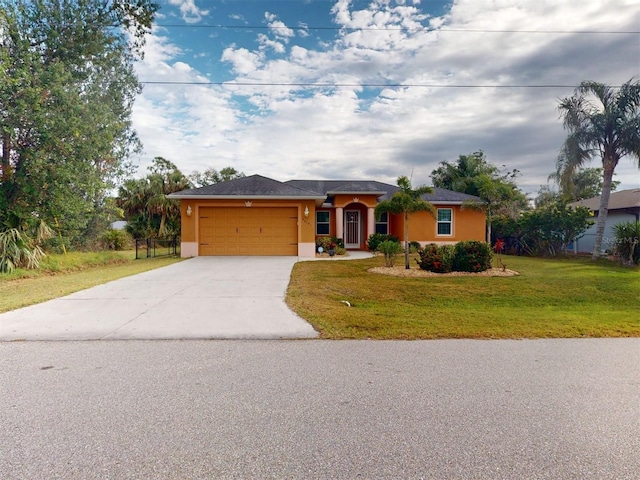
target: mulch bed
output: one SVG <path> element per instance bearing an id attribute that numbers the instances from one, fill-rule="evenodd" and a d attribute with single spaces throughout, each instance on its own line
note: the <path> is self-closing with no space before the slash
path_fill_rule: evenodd
<path id="1" fill-rule="evenodd" d="M 503 271 L 503 268 L 492 268 L 485 271 L 476 273 L 464 272 L 438 273 L 428 271 L 415 267 L 411 267 L 410 269 L 406 269 L 404 265 L 391 267 L 375 267 L 368 270 L 369 272 L 379 274 L 408 277 L 437 277 L 460 276 L 474 276 L 497 277 L 508 277 L 520 275 L 515 271 L 507 269 Z"/>

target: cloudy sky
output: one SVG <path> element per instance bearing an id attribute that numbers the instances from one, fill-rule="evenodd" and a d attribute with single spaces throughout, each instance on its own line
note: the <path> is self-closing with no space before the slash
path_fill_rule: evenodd
<path id="1" fill-rule="evenodd" d="M 526 192 L 535 192 L 553 170 L 556 157 L 565 135 L 557 108 L 559 99 L 571 95 L 574 86 L 587 79 L 617 86 L 640 74 L 640 0 L 160 0 L 159 16 L 136 71 L 145 88 L 134 106 L 134 125 L 144 144 L 144 154 L 136 160 L 143 175 L 152 158 L 160 155 L 174 162 L 184 173 L 231 166 L 248 175 L 259 174 L 284 181 L 291 179 L 372 179 L 394 184 L 398 175 L 412 175 L 414 185 L 430 184 L 430 173 L 443 160 L 455 161 L 459 155 L 483 150 L 491 162 L 522 172 L 517 182 Z M 630 158 L 624 158 L 616 171 L 622 188 L 640 188 L 640 173 Z"/>

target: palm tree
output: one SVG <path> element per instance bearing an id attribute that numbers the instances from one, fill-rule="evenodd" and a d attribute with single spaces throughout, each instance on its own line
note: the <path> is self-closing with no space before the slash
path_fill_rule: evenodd
<path id="1" fill-rule="evenodd" d="M 431 172 L 431 176 L 434 186 L 437 187 L 478 196 L 479 194 L 476 183 L 476 179 L 482 175 L 497 178 L 501 175 L 498 167 L 489 163 L 486 159 L 483 151 L 480 150 L 468 155 L 460 155 L 457 161 L 453 162 L 445 161 L 441 162 L 439 167 Z"/>
<path id="2" fill-rule="evenodd" d="M 158 173 L 153 173 L 148 176 L 148 186 L 150 196 L 148 206 L 150 213 L 160 216 L 160 224 L 158 230 L 158 236 L 166 236 L 173 233 L 166 225 L 169 220 L 172 224 L 179 223 L 180 213 L 180 208 L 179 201 L 166 198 L 166 195 L 184 190 L 190 187 L 190 183 L 187 177 L 185 176 L 177 169 L 162 174 Z"/>
<path id="3" fill-rule="evenodd" d="M 148 236 L 152 233 L 151 220 L 151 214 L 149 210 L 149 203 L 151 196 L 147 178 L 139 179 L 128 179 L 120 186 L 116 202 L 119 207 L 123 209 L 125 218 L 129 223 L 126 229 L 136 238 L 143 238 Z"/>
<path id="4" fill-rule="evenodd" d="M 124 210 L 125 216 L 130 223 L 128 230 L 137 238 L 148 236 L 166 236 L 179 232 L 180 222 L 180 209 L 178 200 L 167 199 L 166 195 L 187 189 L 192 186 L 188 178 L 171 162 L 161 157 L 155 157 L 149 173 L 145 178 L 126 180 L 120 188 L 118 198 L 118 205 Z"/>
<path id="5" fill-rule="evenodd" d="M 504 172 L 497 166 L 488 162 L 483 151 L 479 151 L 466 155 L 460 155 L 456 162 L 443 161 L 438 168 L 432 171 L 431 176 L 434 186 L 480 197 L 480 201 L 467 201 L 463 203 L 462 207 L 486 212 L 487 219 L 486 234 L 486 241 L 491 243 L 491 224 L 495 215 L 502 213 L 514 218 L 527 206 L 526 196 L 516 186 L 515 179 L 519 174 L 518 170 Z"/>
<path id="6" fill-rule="evenodd" d="M 400 176 L 397 181 L 397 185 L 401 188 L 388 200 L 384 200 L 375 207 L 375 216 L 378 221 L 382 213 L 403 214 L 404 218 L 405 261 L 405 268 L 409 270 L 409 241 L 408 236 L 409 214 L 423 211 L 427 211 L 435 216 L 435 209 L 431 203 L 421 199 L 423 194 L 433 193 L 433 189 L 425 186 L 413 190 L 410 181 L 406 176 Z"/>
<path id="7" fill-rule="evenodd" d="M 603 172 L 603 183 L 597 222 L 595 243 L 592 258 L 597 259 L 600 255 L 607 215 L 613 175 L 620 159 L 628 155 L 636 158 L 640 168 L 640 81 L 631 79 L 618 89 L 604 84 L 591 81 L 582 82 L 576 89 L 573 96 L 562 99 L 558 108 L 563 119 L 564 128 L 569 132 L 558 158 L 557 169 L 560 174 L 561 182 L 568 184 L 577 170 L 594 157 L 601 157 Z"/>

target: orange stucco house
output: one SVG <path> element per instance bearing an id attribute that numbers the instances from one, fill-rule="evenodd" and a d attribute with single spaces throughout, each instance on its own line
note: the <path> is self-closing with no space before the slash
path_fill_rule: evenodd
<path id="1" fill-rule="evenodd" d="M 374 181 L 296 180 L 281 182 L 257 174 L 212 185 L 170 194 L 168 198 L 181 200 L 181 255 L 185 257 L 215 255 L 281 255 L 307 257 L 314 257 L 316 237 L 333 236 L 343 239 L 346 249 L 366 249 L 367 238 L 373 233 L 390 233 L 404 241 L 404 225 L 402 215 L 385 215 L 377 222 L 374 216 L 374 209 L 377 203 L 392 196 L 399 187 Z M 464 240 L 484 240 L 486 216 L 482 211 L 461 208 L 464 201 L 480 201 L 477 197 L 447 190 L 435 188 L 433 193 L 422 197 L 436 207 L 436 218 L 427 212 L 414 213 L 409 219 L 409 239 L 423 243 L 451 244 Z"/>

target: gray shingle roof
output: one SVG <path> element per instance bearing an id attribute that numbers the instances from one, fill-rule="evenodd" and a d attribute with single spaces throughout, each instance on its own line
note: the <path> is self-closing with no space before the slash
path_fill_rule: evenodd
<path id="1" fill-rule="evenodd" d="M 251 175 L 251 176 L 239 178 L 194 189 L 186 190 L 169 195 L 170 198 L 201 197 L 233 197 L 237 196 L 242 197 L 280 197 L 303 198 L 315 199 L 322 196 L 313 191 L 307 190 L 258 175 Z"/>
<path id="2" fill-rule="evenodd" d="M 362 193 L 374 193 L 381 194 L 380 200 L 384 200 L 390 198 L 395 192 L 399 190 L 399 187 L 381 182 L 373 181 L 333 180 L 291 180 L 285 183 L 309 190 L 313 190 L 319 194 L 325 194 L 329 195 L 341 193 L 351 194 Z M 421 198 L 431 202 L 444 203 L 461 203 L 467 201 L 482 201 L 479 197 L 440 188 L 434 188 L 434 193 L 425 195 Z"/>
<path id="3" fill-rule="evenodd" d="M 640 188 L 635 189 L 625 190 L 611 193 L 609 201 L 608 210 L 640 208 Z M 598 196 L 572 203 L 571 205 L 578 205 L 587 207 L 592 210 L 598 211 L 600 207 L 600 196 Z"/>
<path id="4" fill-rule="evenodd" d="M 396 187 L 376 181 L 330 180 L 291 180 L 284 183 L 301 188 L 314 191 L 322 195 L 341 193 L 345 194 L 356 193 L 376 193 L 383 194 L 387 193 L 391 190 L 396 190 Z"/>
<path id="5" fill-rule="evenodd" d="M 323 199 L 328 195 L 341 194 L 377 194 L 381 201 L 390 198 L 400 187 L 376 181 L 358 180 L 292 180 L 285 182 L 281 182 L 259 175 L 253 175 L 194 189 L 186 190 L 169 195 L 168 198 L 183 198 L 264 197 Z M 474 196 L 439 188 L 434 188 L 434 193 L 424 195 L 422 199 L 435 203 L 459 204 L 466 201 L 480 201 L 479 197 Z"/>
<path id="6" fill-rule="evenodd" d="M 441 203 L 454 203 L 454 204 L 466 202 L 481 202 L 480 197 L 463 193 L 453 191 L 441 188 L 433 187 L 434 193 L 432 194 L 426 194 L 421 197 L 430 202 Z"/>

